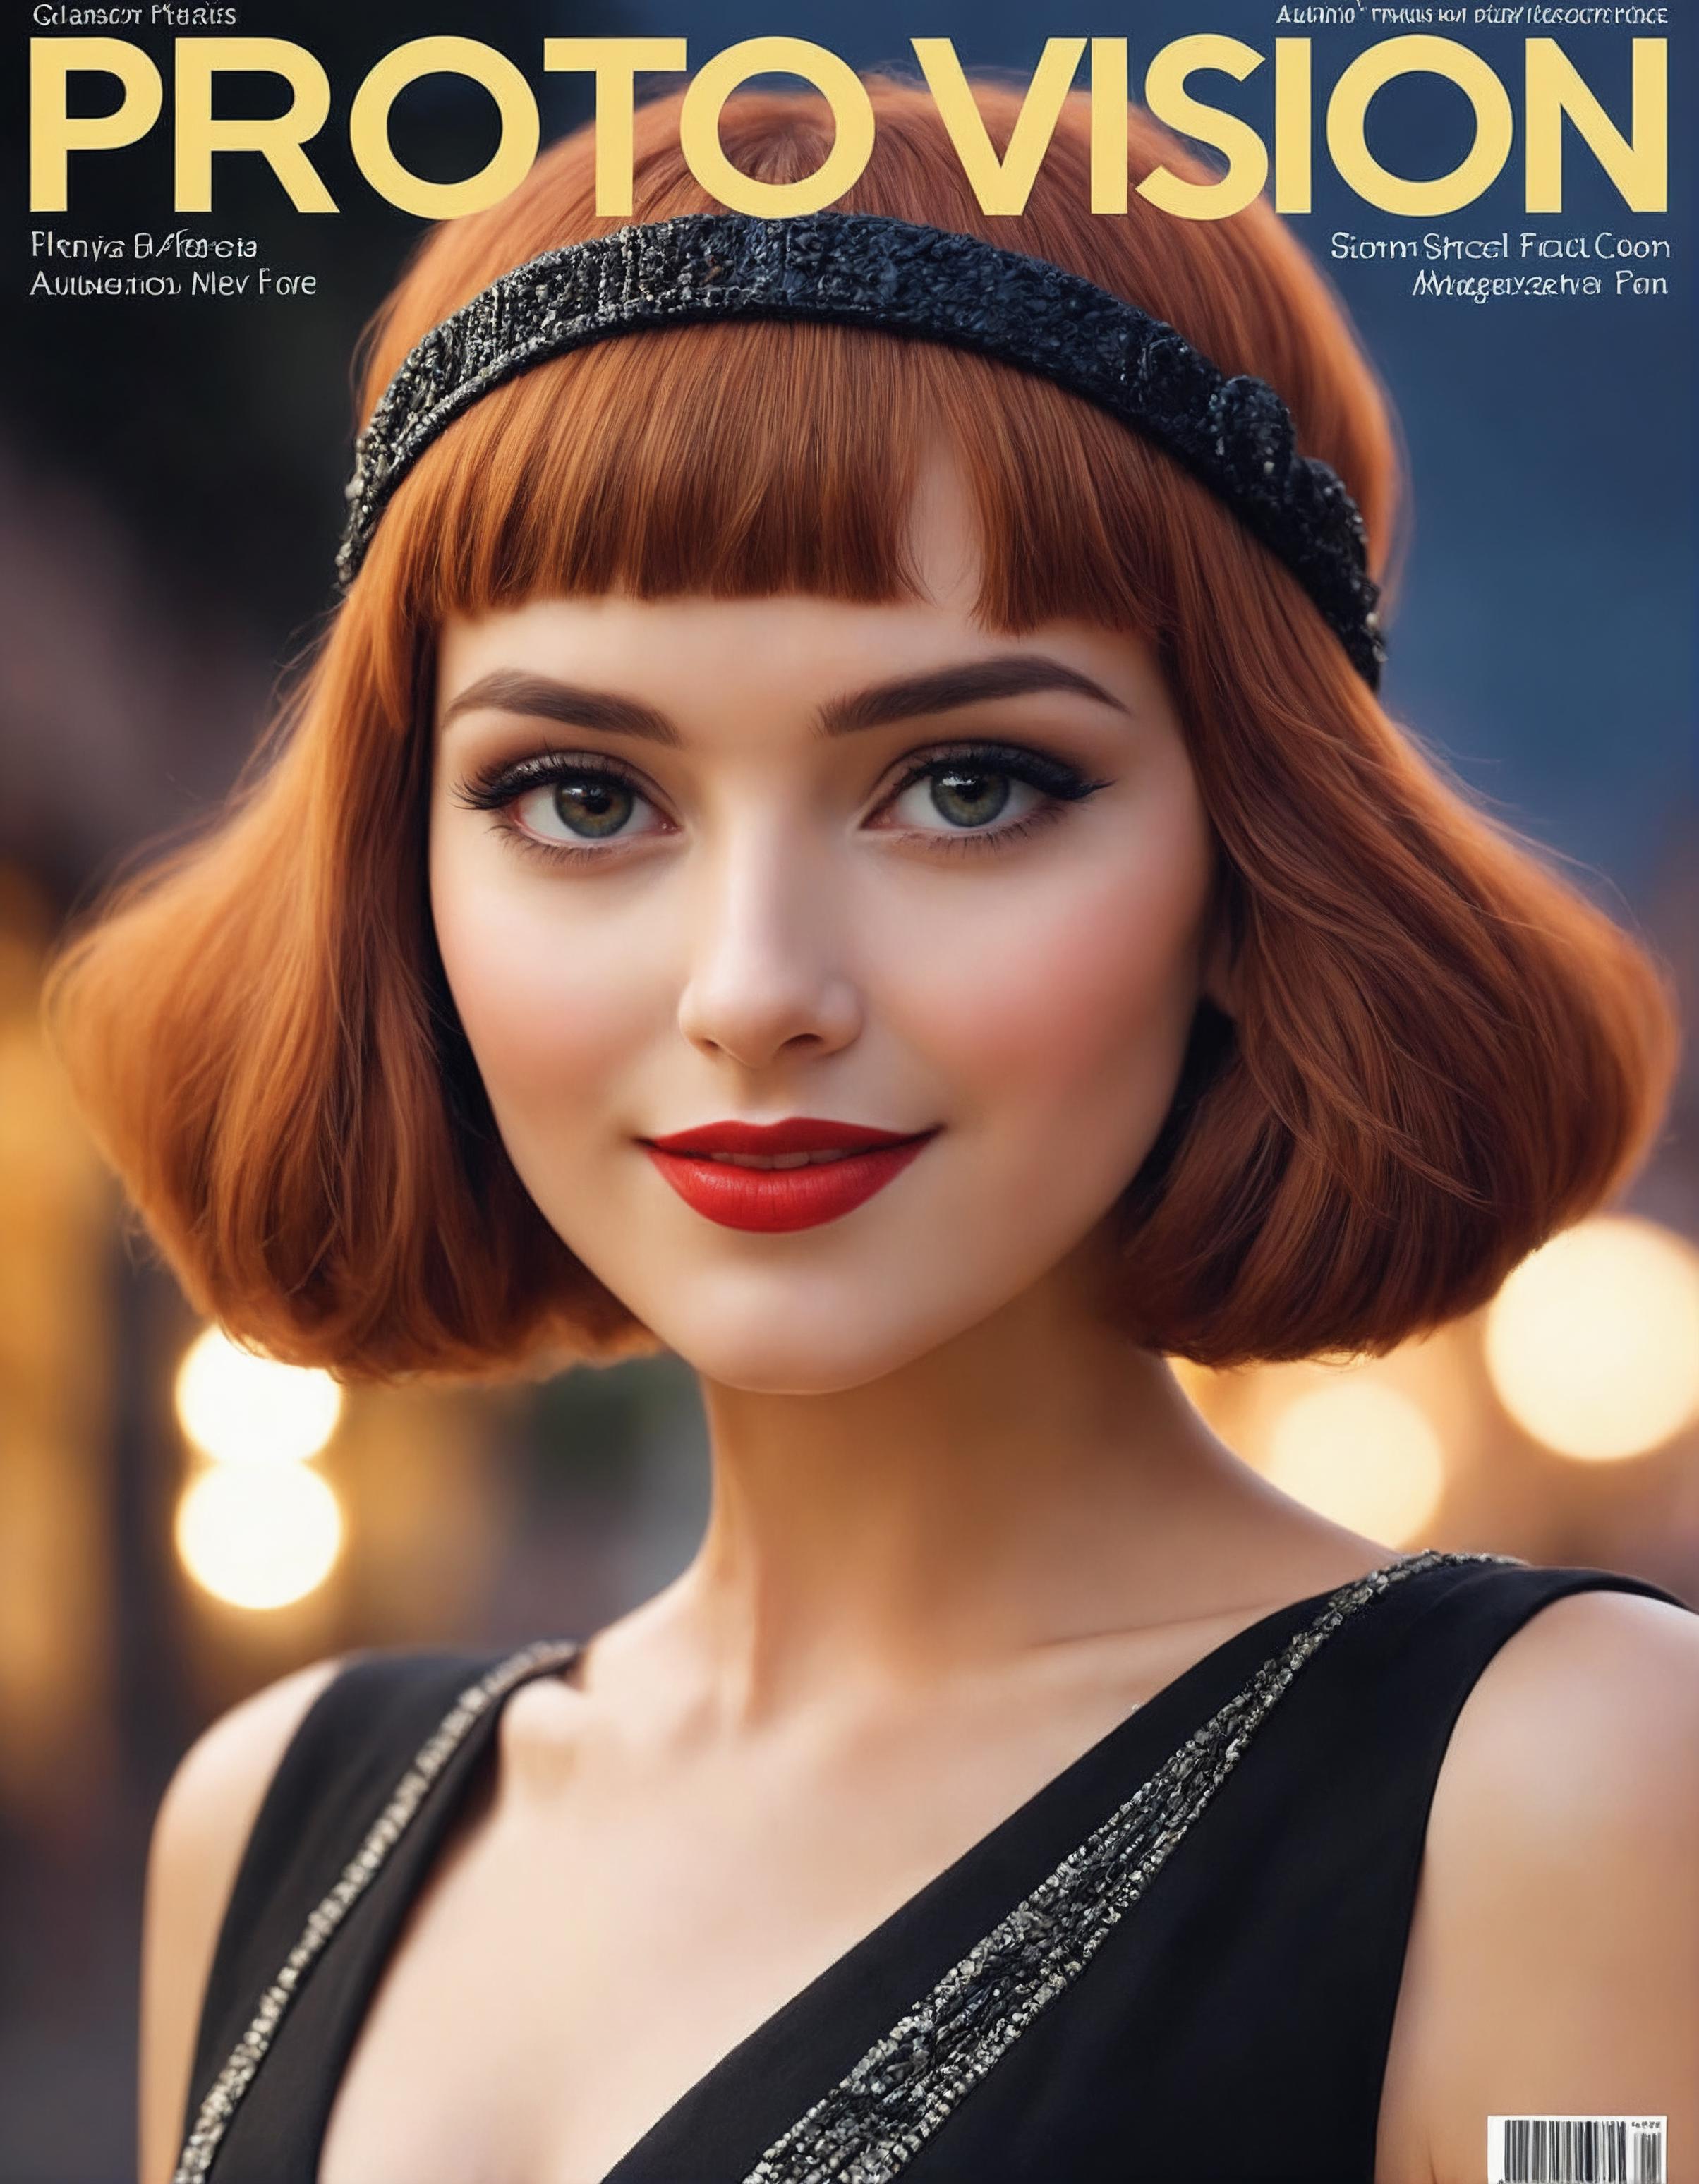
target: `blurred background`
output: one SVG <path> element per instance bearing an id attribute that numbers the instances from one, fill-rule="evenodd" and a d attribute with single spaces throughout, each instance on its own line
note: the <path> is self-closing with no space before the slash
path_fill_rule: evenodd
<path id="1" fill-rule="evenodd" d="M 314 153 L 342 213 L 297 215 L 258 160 L 222 160 L 214 216 L 173 221 L 168 133 L 73 164 L 70 213 L 31 218 L 20 174 L 0 362 L 0 2178 L 33 2184 L 132 2175 L 135 1985 L 143 1858 L 153 1809 L 176 1757 L 211 1716 L 295 1664 L 351 1646 L 587 1634 L 664 1583 L 689 1558 L 705 1512 L 705 1447 L 691 1376 L 675 1359 L 627 1364 L 507 1391 L 352 1390 L 239 1354 L 199 1323 L 130 1234 L 42 1046 L 35 1012 L 42 963 L 64 918 L 140 848 L 215 806 L 267 714 L 277 678 L 326 613 L 351 433 L 349 354 L 421 225 L 376 200 L 346 157 L 347 103 L 370 64 L 405 38 L 474 34 L 515 58 L 538 87 L 547 141 L 585 118 L 584 82 L 540 71 L 543 34 L 687 34 L 692 68 L 738 37 L 777 32 L 816 40 L 860 66 L 907 61 L 911 33 L 951 36 L 968 64 L 1029 73 L 1045 35 L 1125 31 L 1037 6 L 836 4 L 661 7 L 282 0 L 242 29 L 298 40 L 326 64 L 337 102 Z M 1670 963 L 1692 1022 L 1698 900 L 1691 755 L 1695 573 L 1690 222 L 1625 213 L 1572 134 L 1565 214 L 1530 222 L 1520 209 L 1519 163 L 1447 233 L 1627 231 L 1671 238 L 1667 295 L 1479 304 L 1412 296 L 1410 265 L 1332 256 L 1332 237 L 1409 231 L 1341 192 L 1318 158 L 1316 212 L 1294 223 L 1343 294 L 1403 418 L 1416 514 L 1393 630 L 1388 700 L 1482 799 L 1548 849 Z M 1691 1066 L 1662 1143 L 1624 1202 L 1529 1261 L 1490 1309 L 1382 1362 L 1184 1377 L 1219 1432 L 1290 1491 L 1390 1544 L 1476 1549 L 1637 1572 L 1699 1602 L 1699 1168 Z M 259 237 L 264 260 L 318 276 L 313 299 L 131 301 L 30 297 L 31 230 L 113 235 L 180 224 Z M 447 181 L 481 167 L 495 142 L 483 94 L 442 76 L 417 84 L 395 109 L 395 149 L 417 173 Z M 1455 88 L 1412 77 L 1376 101 L 1369 141 L 1382 161 L 1412 178 L 1448 171 L 1467 147 L 1468 111 Z M 1132 39 L 1133 78 L 1167 39 L 1206 26 L 1271 52 L 1276 9 L 1245 0 L 1145 0 Z M 1565 33 L 1565 47 L 1614 116 L 1627 120 L 1628 36 L 1601 29 Z M 1672 207 L 1691 204 L 1689 52 L 1674 37 Z M 1311 25 L 1319 88 L 1376 33 Z M 1464 35 L 1517 92 L 1520 38 L 1473 27 Z M 1267 130 L 1269 71 L 1209 93 Z M 277 111 L 280 85 L 234 79 L 225 111 Z M 170 74 L 165 32 L 133 34 Z"/>

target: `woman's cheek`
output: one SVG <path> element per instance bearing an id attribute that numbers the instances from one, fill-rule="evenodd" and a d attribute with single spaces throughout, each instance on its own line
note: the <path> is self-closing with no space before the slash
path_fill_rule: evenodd
<path id="1" fill-rule="evenodd" d="M 604 1108 L 621 1061 L 652 1021 L 653 1007 L 641 975 L 641 952 L 604 931 L 587 931 L 563 913 L 559 887 L 458 885 L 454 863 L 445 859 L 433 891 L 438 942 L 452 996 L 498 1117 L 517 1113 L 535 1123 L 552 1116 L 558 1125 L 581 1100 Z"/>
<path id="2" fill-rule="evenodd" d="M 1083 1114 L 1080 1105 L 1154 1094 L 1165 1109 L 1200 991 L 1202 923 L 1208 891 L 1208 859 L 1170 853 L 1145 861 L 1125 857 L 1106 873 L 1075 875 L 1081 883 L 1036 900 L 1029 892 L 1006 918 L 987 918 L 956 947 L 930 948 L 913 956 L 920 974 L 910 991 L 911 1017 L 946 1076 L 989 1117 L 1017 1105 Z"/>

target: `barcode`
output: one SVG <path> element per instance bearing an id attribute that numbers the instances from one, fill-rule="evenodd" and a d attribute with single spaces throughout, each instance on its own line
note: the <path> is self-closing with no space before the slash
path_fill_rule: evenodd
<path id="1" fill-rule="evenodd" d="M 1488 2184 L 1664 2184 L 1667 2118 L 1610 2116 L 1490 2116 L 1488 2120 Z"/>

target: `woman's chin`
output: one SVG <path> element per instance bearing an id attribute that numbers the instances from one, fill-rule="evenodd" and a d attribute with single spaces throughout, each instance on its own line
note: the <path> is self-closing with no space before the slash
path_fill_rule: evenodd
<path id="1" fill-rule="evenodd" d="M 716 1323 L 711 1316 L 695 1314 L 655 1320 L 666 1345 L 709 1383 L 751 1394 L 781 1396 L 826 1396 L 869 1384 L 898 1370 L 937 1346 L 936 1329 L 868 1314 L 864 1299 L 860 1314 L 840 1315 L 825 1326 L 811 1316 L 777 1310 L 754 1320 L 730 1315 Z"/>

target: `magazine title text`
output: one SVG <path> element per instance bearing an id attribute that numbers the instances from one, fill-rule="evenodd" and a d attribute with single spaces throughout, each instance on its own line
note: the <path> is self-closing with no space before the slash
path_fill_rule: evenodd
<path id="1" fill-rule="evenodd" d="M 982 210 L 995 216 L 1022 212 L 1083 60 L 1091 113 L 1090 210 L 1109 215 L 1127 210 L 1129 188 L 1175 217 L 1208 220 L 1239 212 L 1271 185 L 1278 212 L 1309 211 L 1317 125 L 1337 174 L 1360 198 L 1384 213 L 1432 220 L 1470 205 L 1498 179 L 1520 142 L 1526 211 L 1563 211 L 1567 124 L 1631 211 L 1668 209 L 1668 42 L 1633 37 L 1626 123 L 1616 118 L 1556 38 L 1527 38 L 1519 81 L 1508 85 L 1481 54 L 1455 38 L 1402 35 L 1371 43 L 1348 61 L 1323 95 L 1308 37 L 1273 40 L 1273 124 L 1267 142 L 1246 120 L 1193 95 L 1192 78 L 1215 72 L 1243 82 L 1271 58 L 1234 36 L 1195 33 L 1161 47 L 1145 65 L 1140 97 L 1156 119 L 1221 154 L 1220 171 L 1200 181 L 1159 164 L 1135 182 L 1128 173 L 1126 117 L 1131 87 L 1128 40 L 1057 36 L 1047 39 L 1009 141 L 999 153 L 976 105 L 967 75 L 950 39 L 913 38 L 915 57 Z M 715 200 L 736 212 L 782 218 L 828 208 L 854 186 L 872 156 L 876 122 L 866 89 L 849 64 L 822 46 L 798 38 L 764 36 L 732 45 L 690 74 L 684 38 L 545 38 L 543 70 L 589 73 L 595 93 L 597 212 L 618 217 L 632 212 L 633 123 L 638 75 L 688 74 L 680 114 L 681 149 L 694 176 Z M 538 155 L 542 125 L 532 86 L 511 58 L 465 36 L 432 36 L 404 43 L 378 60 L 354 92 L 347 124 L 353 159 L 370 187 L 397 208 L 430 220 L 462 216 L 500 201 L 521 182 Z M 174 210 L 212 212 L 218 160 L 243 154 L 264 159 L 298 212 L 338 211 L 308 150 L 330 120 L 332 89 L 322 64 L 302 44 L 271 36 L 201 36 L 173 41 Z M 31 39 L 31 210 L 69 210 L 72 162 L 137 142 L 162 122 L 167 92 L 162 69 L 140 44 L 109 36 L 42 36 Z M 718 125 L 725 100 L 754 77 L 778 74 L 804 79 L 827 102 L 835 125 L 832 148 L 812 176 L 782 184 L 744 175 L 724 154 Z M 489 95 L 500 120 L 498 148 L 479 172 L 447 183 L 413 174 L 394 153 L 389 124 L 395 102 L 420 79 L 443 74 L 468 78 Z M 1448 174 L 1418 180 L 1394 173 L 1368 148 L 1366 117 L 1378 92 L 1412 73 L 1440 76 L 1458 87 L 1473 115 L 1468 149 Z M 253 72 L 281 77 L 292 96 L 281 115 L 245 118 L 215 110 L 219 77 Z M 104 113 L 84 114 L 90 76 L 117 79 L 118 103 Z"/>

